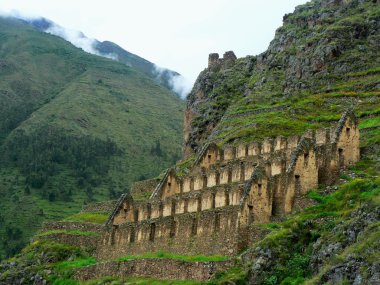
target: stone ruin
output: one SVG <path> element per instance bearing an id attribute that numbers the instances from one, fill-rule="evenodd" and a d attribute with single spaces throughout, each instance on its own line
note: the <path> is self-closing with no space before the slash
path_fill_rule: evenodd
<path id="1" fill-rule="evenodd" d="M 263 141 L 220 148 L 214 143 L 207 144 L 198 152 L 197 157 L 188 174 L 178 177 L 174 168 L 169 169 L 155 188 L 149 183 L 152 193 L 149 199 L 142 201 L 135 201 L 131 195 L 125 194 L 120 198 L 110 216 L 97 248 L 98 260 L 108 260 L 127 255 L 134 255 L 162 250 L 180 254 L 193 255 L 197 254 L 234 256 L 249 246 L 259 234 L 255 225 L 269 222 L 293 211 L 298 200 L 318 185 L 330 185 L 335 183 L 339 176 L 339 170 L 355 163 L 359 160 L 359 131 L 357 119 L 349 110 L 343 115 L 338 124 L 332 127 L 307 132 L 302 136 L 268 138 Z"/>
<path id="2" fill-rule="evenodd" d="M 228 51 L 224 53 L 223 58 L 219 58 L 219 54 L 217 53 L 212 53 L 209 55 L 208 62 L 208 69 L 214 71 L 218 71 L 221 69 L 226 69 L 230 68 L 234 65 L 237 58 L 233 51 Z"/>

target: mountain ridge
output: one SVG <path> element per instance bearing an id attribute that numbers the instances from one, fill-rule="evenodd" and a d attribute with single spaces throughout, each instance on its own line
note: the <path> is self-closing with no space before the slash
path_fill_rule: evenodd
<path id="1" fill-rule="evenodd" d="M 86 37 L 82 32 L 78 32 L 78 38 L 89 41 L 90 45 L 90 52 L 109 58 L 113 59 L 135 68 L 141 71 L 167 88 L 175 92 L 179 95 L 183 95 L 176 90 L 176 86 L 174 86 L 174 77 L 182 76 L 178 72 L 170 70 L 166 68 L 159 67 L 153 63 L 139 56 L 124 49 L 115 43 L 108 41 L 99 41 L 95 39 L 93 40 Z M 59 26 L 51 20 L 41 17 L 42 18 L 28 19 L 21 19 L 26 23 L 40 31 L 54 34 L 63 38 L 65 38 L 65 28 Z"/>
<path id="2" fill-rule="evenodd" d="M 4 225 L 0 231 L 2 242 L 1 255 L 12 255 L 39 227 L 44 219 L 59 219 L 80 209 L 84 203 L 94 200 L 105 200 L 127 191 L 133 181 L 153 177 L 180 157 L 181 145 L 181 130 L 183 101 L 175 94 L 144 73 L 119 62 L 86 53 L 59 37 L 40 32 L 19 20 L 0 18 L 0 42 L 1 74 L 0 91 L 2 99 L 0 105 L 0 154 L 1 160 L 0 175 L 3 179 L 0 188 L 3 198 L 1 219 Z M 15 239 L 6 239 L 7 233 L 22 230 L 22 235 Z M 37 217 L 34 222 L 24 207 L 26 199 L 30 209 Z"/>

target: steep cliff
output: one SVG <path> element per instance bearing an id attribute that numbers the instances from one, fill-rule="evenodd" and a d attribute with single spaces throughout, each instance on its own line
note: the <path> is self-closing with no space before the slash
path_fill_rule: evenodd
<path id="1" fill-rule="evenodd" d="M 259 55 L 236 59 L 229 53 L 224 54 L 226 59 L 220 59 L 214 54 L 210 55 L 208 68 L 201 72 L 187 100 L 184 134 L 185 142 L 185 154 L 188 155 L 195 151 L 206 141 L 215 141 L 221 143 L 232 143 L 249 138 L 261 138 L 275 133 L 285 135 L 302 132 L 307 128 L 313 128 L 338 118 L 333 115 L 349 106 L 362 112 L 368 111 L 367 100 L 358 100 L 355 92 L 375 92 L 379 90 L 378 77 L 379 56 L 378 56 L 380 16 L 378 1 L 348 1 L 344 0 L 328 1 L 314 0 L 295 9 L 294 13 L 285 15 L 283 26 L 279 28 L 267 51 Z M 372 99 L 377 107 L 378 101 L 374 96 Z"/>

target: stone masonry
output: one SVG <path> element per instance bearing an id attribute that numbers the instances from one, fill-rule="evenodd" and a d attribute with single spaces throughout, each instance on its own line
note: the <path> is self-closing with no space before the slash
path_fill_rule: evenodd
<path id="1" fill-rule="evenodd" d="M 129 195 L 123 195 L 117 203 L 107 223 L 106 229 L 100 240 L 97 251 L 98 259 L 107 260 L 127 255 L 132 255 L 162 250 L 176 253 L 193 255 L 198 254 L 210 255 L 214 254 L 234 256 L 249 246 L 250 236 L 256 235 L 253 231 L 255 224 L 270 222 L 272 218 L 281 217 L 292 211 L 296 200 L 320 184 L 331 185 L 337 181 L 340 169 L 359 161 L 359 130 L 356 117 L 348 110 L 334 127 L 312 131 L 307 131 L 303 136 L 267 138 L 262 142 L 220 147 L 213 143 L 205 145 L 199 152 L 195 162 L 187 175 L 178 178 L 174 169 L 169 169 L 162 180 L 158 184 L 148 200 L 136 201 Z"/>

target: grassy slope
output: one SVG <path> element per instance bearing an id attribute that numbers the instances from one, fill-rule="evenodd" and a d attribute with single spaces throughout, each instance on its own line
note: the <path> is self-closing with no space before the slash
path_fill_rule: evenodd
<path id="1" fill-rule="evenodd" d="M 146 177 L 153 177 L 178 159 L 181 151 L 181 138 L 183 103 L 178 97 L 143 74 L 122 64 L 106 59 L 88 54 L 57 37 L 38 32 L 16 20 L 0 18 L 0 96 L 0 141 L 2 152 L 2 163 L 0 169 L 0 193 L 2 197 L 0 219 L 0 238 L 7 248 L 19 248 L 35 231 L 44 219 L 59 219 L 77 212 L 85 201 L 110 199 L 110 195 L 127 190 L 131 182 Z M 78 144 L 80 151 L 87 149 L 91 155 L 95 138 L 100 146 L 108 141 L 115 145 L 117 152 L 108 155 L 101 152 L 94 152 L 97 160 L 91 164 L 90 174 L 86 174 L 86 165 L 73 170 L 73 157 L 62 163 L 52 160 L 51 152 Z M 27 180 L 32 171 L 26 169 L 30 165 L 42 165 L 42 173 L 46 180 L 42 187 L 33 188 Z M 25 157 L 32 152 L 28 150 L 23 153 L 28 140 L 43 146 L 38 153 Z M 49 131 L 54 136 L 59 135 L 68 146 L 60 145 L 60 141 L 49 144 Z M 90 176 L 83 185 L 78 186 L 79 180 L 85 175 Z M 18 229 L 22 231 L 22 235 L 12 234 Z M 0 258 L 4 253 L 0 243 Z M 102 171 L 95 170 L 100 166 L 104 167 Z M 17 136 L 22 129 L 24 135 Z M 159 143 L 159 151 L 151 152 L 156 149 Z M 68 193 L 65 198 L 61 193 Z M 25 140 L 24 146 L 20 140 Z M 54 197 L 46 193 L 53 193 Z"/>

